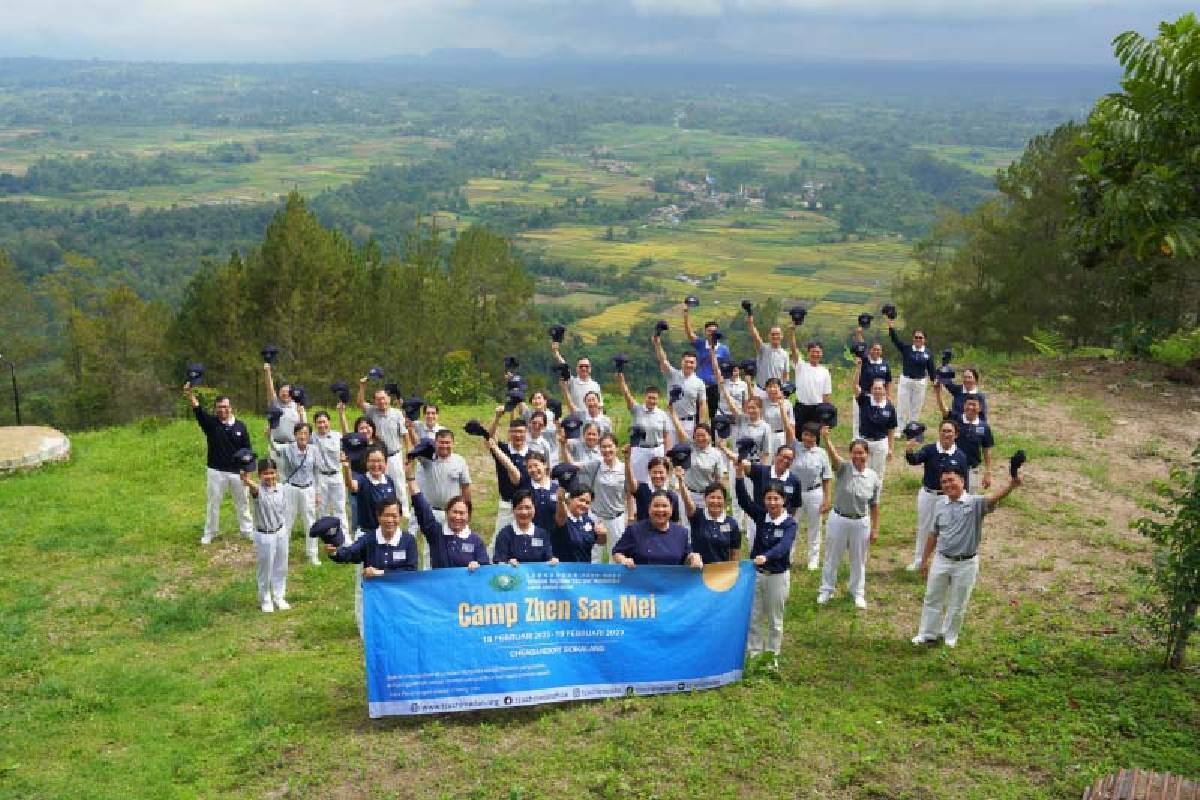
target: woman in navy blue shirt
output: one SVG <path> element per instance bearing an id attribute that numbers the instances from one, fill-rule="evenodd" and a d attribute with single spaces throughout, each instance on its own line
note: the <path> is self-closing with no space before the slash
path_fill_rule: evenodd
<path id="1" fill-rule="evenodd" d="M 764 652 L 764 621 L 767 628 L 765 650 L 773 654 L 772 665 L 777 667 L 782 641 L 785 604 L 790 591 L 790 555 L 796 534 L 797 522 L 787 511 L 786 496 L 782 484 L 774 482 L 767 485 L 761 503 L 756 502 L 746 490 L 743 465 L 738 463 L 738 479 L 735 484 L 738 502 L 757 526 L 750 555 L 758 572 L 756 581 L 747 649 L 751 658 Z"/>
<path id="2" fill-rule="evenodd" d="M 687 528 L 671 523 L 672 503 L 666 492 L 659 490 L 651 496 L 649 504 L 649 518 L 627 527 L 613 549 L 613 563 L 632 568 L 639 564 L 650 565 L 684 565 L 695 568 L 704 566 L 700 555 L 692 551 Z"/>
<path id="3" fill-rule="evenodd" d="M 626 445 L 624 449 L 626 477 L 626 495 L 633 500 L 634 506 L 633 513 L 630 518 L 636 521 L 643 521 L 649 518 L 649 499 L 656 491 L 665 491 L 669 497 L 672 505 L 671 522 L 681 522 L 680 495 L 669 488 L 670 461 L 662 456 L 650 457 L 646 467 L 649 483 L 636 481 L 632 465 L 632 446 Z"/>
<path id="4" fill-rule="evenodd" d="M 505 526 L 497 535 L 493 544 L 493 559 L 496 564 L 508 563 L 515 567 L 524 562 L 547 562 L 551 565 L 558 565 L 558 559 L 554 558 L 551 543 L 548 532 L 534 523 L 536 508 L 533 494 L 530 490 L 520 489 L 513 496 L 513 522 Z"/>
<path id="5" fill-rule="evenodd" d="M 531 491 L 535 509 L 534 524 L 548 535 L 554 530 L 557 505 L 558 484 L 549 477 L 549 465 L 547 459 L 542 453 L 531 450 L 527 456 L 525 465 L 530 477 Z"/>
<path id="6" fill-rule="evenodd" d="M 551 535 L 554 555 L 560 562 L 575 562 L 590 563 L 592 559 L 592 548 L 605 533 L 590 513 L 592 494 L 590 489 L 583 487 L 574 487 L 569 494 L 560 487 L 558 494 L 558 506 L 555 519 L 556 525 Z"/>
<path id="7" fill-rule="evenodd" d="M 987 420 L 987 401 L 986 394 L 978 388 L 979 372 L 976 368 L 969 367 L 962 370 L 962 384 L 955 384 L 952 380 L 943 384 L 938 382 L 934 387 L 936 393 L 940 393 L 940 389 L 944 386 L 946 390 L 951 396 L 951 405 L 949 413 L 956 418 L 962 415 L 965 410 L 965 400 L 970 397 L 976 398 L 980 403 L 979 415 L 982 419 Z"/>
<path id="8" fill-rule="evenodd" d="M 682 497 L 691 528 L 692 547 L 705 563 L 736 561 L 740 558 L 741 533 L 736 521 L 726 513 L 728 499 L 727 490 L 723 484 L 710 484 L 704 491 L 704 507 L 698 509 L 692 501 L 689 493 L 684 492 Z"/>
<path id="9" fill-rule="evenodd" d="M 375 531 L 360 537 L 351 544 L 339 547 L 329 544 L 324 547 L 333 562 L 363 564 L 363 578 L 372 578 L 380 576 L 390 571 L 415 571 L 417 567 L 417 547 L 415 537 L 401 528 L 402 517 L 400 501 L 394 495 L 382 501 L 375 511 L 379 525 Z"/>
<path id="10" fill-rule="evenodd" d="M 474 572 L 480 565 L 491 564 L 484 541 L 469 528 L 472 509 L 470 501 L 461 496 L 456 496 L 447 501 L 445 508 L 445 526 L 434 516 L 432 508 L 424 497 L 415 479 L 415 468 L 413 460 L 406 463 L 406 475 L 410 497 L 418 524 L 429 548 L 432 569 L 462 567 Z"/>

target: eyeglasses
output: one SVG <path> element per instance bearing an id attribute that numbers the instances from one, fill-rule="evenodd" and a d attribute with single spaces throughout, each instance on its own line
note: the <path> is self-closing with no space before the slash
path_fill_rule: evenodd
<path id="1" fill-rule="evenodd" d="M 914 335 L 913 338 L 915 340 L 924 340 L 926 336 L 920 335 Z"/>

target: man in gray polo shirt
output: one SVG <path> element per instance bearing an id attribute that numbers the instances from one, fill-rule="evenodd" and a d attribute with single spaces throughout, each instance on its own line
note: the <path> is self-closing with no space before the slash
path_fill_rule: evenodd
<path id="1" fill-rule="evenodd" d="M 436 457 L 430 460 L 420 458 L 417 467 L 416 479 L 424 497 L 431 507 L 434 517 L 440 522 L 445 523 L 445 506 L 450 499 L 459 496 L 471 501 L 471 479 L 468 464 L 462 456 L 453 452 L 454 432 L 443 427 L 435 435 Z M 421 569 L 429 569 L 428 547 L 421 549 Z M 415 518 L 410 530 L 416 530 Z"/>
<path id="2" fill-rule="evenodd" d="M 943 494 L 934 509 L 932 527 L 927 539 L 920 570 L 928 577 L 919 631 L 912 641 L 916 645 L 934 643 L 941 637 L 950 648 L 956 646 L 967 604 L 978 574 L 978 550 L 982 535 L 983 517 L 993 511 L 996 505 L 1022 483 L 1019 476 L 1014 475 L 1006 487 L 988 495 L 972 495 L 965 492 L 965 476 L 955 468 L 941 473 L 940 484 Z"/>
<path id="3" fill-rule="evenodd" d="M 670 405 L 677 415 L 689 437 L 693 434 L 697 422 L 708 417 L 705 382 L 696 374 L 697 360 L 695 352 L 685 352 L 681 358 L 679 370 L 672 366 L 666 354 L 659 335 L 654 335 L 652 340 L 660 368 L 666 379 L 670 388 L 678 387 L 683 391 L 678 400 Z"/>
<path id="4" fill-rule="evenodd" d="M 376 390 L 373 395 L 373 403 L 366 403 L 366 387 L 369 377 L 364 376 L 359 379 L 357 401 L 365 417 L 374 424 L 377 436 L 386 449 L 387 461 L 387 473 L 396 485 L 404 516 L 411 517 L 411 509 L 406 489 L 404 450 L 403 445 L 407 436 L 406 419 L 401 411 L 391 406 L 391 398 L 387 391 L 381 388 Z"/>

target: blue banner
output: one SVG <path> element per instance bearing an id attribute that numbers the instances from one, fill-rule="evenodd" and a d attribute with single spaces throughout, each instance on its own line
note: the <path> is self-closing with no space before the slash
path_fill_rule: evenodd
<path id="1" fill-rule="evenodd" d="M 365 658 L 370 717 L 449 712 L 639 694 L 649 694 L 711 688 L 741 679 L 755 576 L 751 562 L 706 565 L 704 569 L 565 563 L 553 567 L 542 564 L 484 566 L 472 573 L 462 568 L 392 574 L 363 581 Z"/>

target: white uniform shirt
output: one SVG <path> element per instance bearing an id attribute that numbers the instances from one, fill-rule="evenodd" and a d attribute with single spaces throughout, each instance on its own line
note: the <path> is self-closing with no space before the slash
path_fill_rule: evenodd
<path id="1" fill-rule="evenodd" d="M 405 417 L 399 410 L 390 407 L 384 412 L 380 412 L 374 405 L 366 405 L 364 409 L 364 416 L 375 425 L 377 436 L 384 445 L 389 456 L 393 455 L 402 451 L 402 443 L 406 428 Z"/>
<path id="2" fill-rule="evenodd" d="M 683 388 L 683 394 L 673 407 L 681 420 L 686 420 L 690 417 L 694 419 L 698 416 L 701 401 L 706 395 L 706 386 L 696 373 L 685 377 L 681 370 L 671 367 L 668 376 L 669 387 L 679 387 Z"/>
<path id="3" fill-rule="evenodd" d="M 271 441 L 280 444 L 294 442 L 294 432 L 295 426 L 301 422 L 299 410 L 294 401 L 288 401 L 285 405 L 277 400 L 271 400 L 267 410 L 278 409 L 282 412 L 276 427 L 271 429 Z"/>
<path id="4" fill-rule="evenodd" d="M 796 385 L 795 401 L 804 405 L 813 405 L 824 402 L 824 395 L 832 395 L 832 382 L 829 370 L 823 365 L 812 366 L 805 360 L 797 360 L 795 365 Z"/>
<path id="5" fill-rule="evenodd" d="M 323 435 L 315 434 L 311 437 L 310 446 L 313 450 L 315 465 L 319 473 L 327 477 L 331 474 L 340 476 L 340 463 L 341 437 L 340 433 L 331 430 L 328 434 Z"/>
<path id="6" fill-rule="evenodd" d="M 632 425 L 639 425 L 647 432 L 643 445 L 647 447 L 655 447 L 665 442 L 665 438 L 671 428 L 671 423 L 667 414 L 661 407 L 657 407 L 652 411 L 648 411 L 644 404 L 634 403 L 631 411 Z"/>
<path id="7" fill-rule="evenodd" d="M 603 407 L 604 403 L 600 385 L 592 378 L 582 382 L 576 375 L 572 375 L 567 382 L 567 389 L 576 408 L 582 410 L 586 408 L 584 398 L 589 392 L 593 392 L 597 394 L 601 407 Z"/>
<path id="8" fill-rule="evenodd" d="M 468 465 L 461 455 L 453 452 L 446 460 L 436 458 L 432 460 L 419 459 L 416 479 L 422 493 L 430 505 L 437 509 L 443 509 L 450 499 L 462 493 L 462 487 L 470 485 L 471 479 Z"/>

